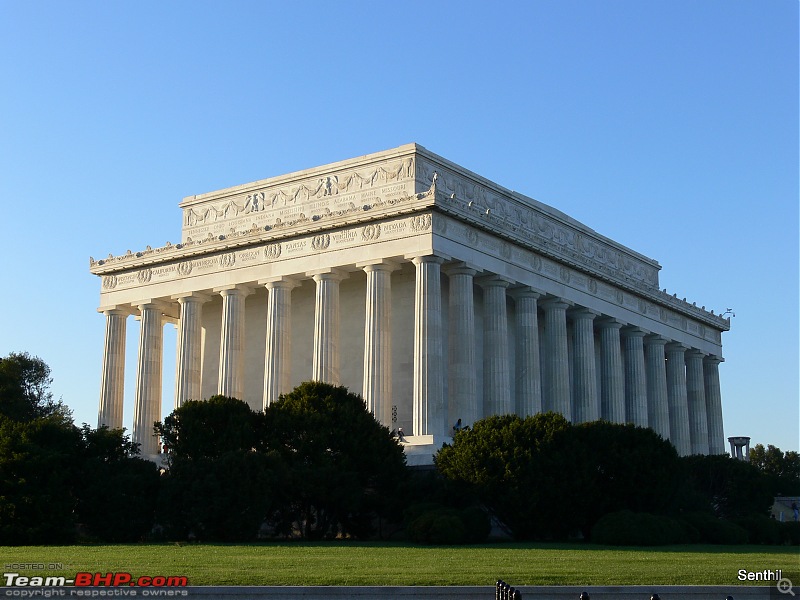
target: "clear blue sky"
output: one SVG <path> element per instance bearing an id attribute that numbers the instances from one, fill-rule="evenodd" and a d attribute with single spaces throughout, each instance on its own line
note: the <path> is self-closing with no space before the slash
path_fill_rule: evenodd
<path id="1" fill-rule="evenodd" d="M 187 196 L 415 142 L 505 186 L 538 199 L 661 263 L 661 287 L 719 312 L 733 307 L 732 331 L 723 335 L 725 362 L 721 367 L 725 433 L 798 450 L 798 5 L 797 1 L 566 0 L 514 2 L 303 2 L 55 2 L 0 0 L 0 250 L 3 290 L 0 294 L 0 355 L 23 350 L 39 356 L 52 366 L 55 392 L 72 408 L 77 422 L 96 423 L 105 319 L 96 312 L 101 282 L 87 271 L 89 259 L 179 241 L 181 218 L 177 203 Z M 128 381 L 134 379 L 137 324 L 129 322 Z M 165 412 L 170 410 L 173 372 L 165 368 Z M 133 390 L 126 395 L 125 424 L 132 425 Z M 167 327 L 167 357 L 175 334 Z"/>

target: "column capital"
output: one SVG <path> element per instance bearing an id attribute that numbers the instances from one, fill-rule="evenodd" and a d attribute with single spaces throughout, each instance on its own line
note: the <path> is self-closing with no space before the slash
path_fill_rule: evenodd
<path id="1" fill-rule="evenodd" d="M 113 305 L 109 306 L 102 306 L 97 308 L 97 312 L 107 316 L 111 315 L 128 316 L 135 313 L 134 307 L 130 305 Z"/>
<path id="2" fill-rule="evenodd" d="M 515 300 L 523 298 L 532 298 L 537 300 L 542 297 L 542 293 L 538 292 L 534 290 L 529 286 L 516 286 L 509 289 L 509 293 Z"/>
<path id="3" fill-rule="evenodd" d="M 203 303 L 211 300 L 213 296 L 209 294 L 200 292 L 185 292 L 177 294 L 170 296 L 172 300 L 176 300 L 180 303 L 185 302 L 198 302 Z"/>
<path id="4" fill-rule="evenodd" d="M 301 285 L 301 283 L 296 277 L 278 276 L 261 279 L 257 281 L 258 285 L 264 286 L 266 289 L 271 290 L 276 288 L 287 289 L 292 289 Z"/>
<path id="5" fill-rule="evenodd" d="M 369 268 L 374 271 L 395 271 L 401 267 L 399 262 L 390 258 L 375 258 L 370 260 L 361 260 L 356 263 L 356 267 L 365 271 Z"/>
<path id="6" fill-rule="evenodd" d="M 330 268 L 319 269 L 306 272 L 306 276 L 312 277 L 312 279 L 316 282 L 327 280 L 341 281 L 349 277 L 349 273 L 343 269 L 332 267 Z"/>
<path id="7" fill-rule="evenodd" d="M 698 358 L 702 359 L 706 354 L 700 350 L 695 348 L 689 348 L 686 352 L 686 356 L 692 358 Z"/>
<path id="8" fill-rule="evenodd" d="M 513 282 L 499 275 L 493 274 L 488 274 L 480 277 L 475 280 L 477 284 L 483 288 L 492 287 L 498 287 L 507 288 L 514 283 Z"/>
<path id="9" fill-rule="evenodd" d="M 428 254 L 424 255 L 406 255 L 405 258 L 410 259 L 414 265 L 418 265 L 424 263 L 432 263 L 441 265 L 445 262 L 445 258 L 434 254 Z"/>
<path id="10" fill-rule="evenodd" d="M 569 311 L 569 315 L 574 319 L 588 319 L 593 320 L 597 317 L 601 315 L 601 313 L 591 309 L 582 306 L 578 306 Z"/>
<path id="11" fill-rule="evenodd" d="M 612 317 L 603 317 L 595 320 L 596 324 L 601 328 L 606 329 L 613 329 L 620 330 L 626 324 Z"/>
<path id="12" fill-rule="evenodd" d="M 449 277 L 453 275 L 469 275 L 474 277 L 477 274 L 478 270 L 464 262 L 454 262 L 443 265 L 442 269 L 445 274 Z"/>
<path id="13" fill-rule="evenodd" d="M 623 327 L 621 331 L 622 335 L 626 337 L 638 337 L 643 338 L 650 332 L 640 327 L 631 325 Z"/>
<path id="14" fill-rule="evenodd" d="M 131 304 L 131 306 L 137 308 L 140 312 L 145 308 L 155 308 L 159 310 L 164 314 L 169 314 L 170 303 L 164 300 L 155 298 L 151 298 L 147 299 L 143 299 Z"/>
<path id="15" fill-rule="evenodd" d="M 233 284 L 231 285 L 221 286 L 213 288 L 214 292 L 219 294 L 223 297 L 228 296 L 235 296 L 233 295 L 246 296 L 252 294 L 254 291 L 252 286 L 244 284 Z"/>
<path id="16" fill-rule="evenodd" d="M 549 297 L 539 303 L 539 305 L 546 309 L 549 308 L 563 309 L 565 310 L 575 304 L 563 298 L 555 297 Z"/>
<path id="17" fill-rule="evenodd" d="M 723 362 L 724 362 L 724 358 L 720 357 L 716 355 L 711 355 L 711 354 L 705 356 L 704 361 L 705 362 L 709 364 L 714 364 L 718 365 Z"/>
<path id="18" fill-rule="evenodd" d="M 645 346 L 665 346 L 669 340 L 657 334 L 649 334 L 644 337 L 644 342 Z"/>
<path id="19" fill-rule="evenodd" d="M 401 269 L 401 265 L 395 261 L 386 259 L 376 259 L 376 260 L 357 262 L 356 266 L 361 269 L 366 273 L 378 271 L 391 272 Z"/>
<path id="20" fill-rule="evenodd" d="M 684 353 L 688 348 L 681 343 L 672 341 L 673 342 L 668 342 L 665 346 L 666 351 L 676 353 L 674 352 L 679 352 Z"/>

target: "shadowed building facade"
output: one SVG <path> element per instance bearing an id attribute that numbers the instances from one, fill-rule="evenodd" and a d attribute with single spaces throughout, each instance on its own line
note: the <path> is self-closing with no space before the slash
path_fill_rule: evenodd
<path id="1" fill-rule="evenodd" d="M 125 345 L 129 316 L 140 320 L 132 439 L 151 457 L 160 452 L 151 424 L 161 418 L 163 352 L 164 323 L 177 326 L 175 407 L 189 399 L 205 399 L 217 393 L 240 398 L 258 410 L 309 378 L 342 385 L 362 395 L 378 421 L 406 432 L 409 464 L 430 462 L 431 455 L 450 435 L 457 418 L 466 426 L 487 415 L 514 413 L 524 416 L 552 409 L 576 423 L 601 419 L 650 427 L 674 444 L 681 455 L 725 453 L 719 378 L 722 332 L 729 330 L 730 321 L 658 289 L 660 264 L 601 235 L 550 206 L 508 190 L 415 144 L 182 200 L 182 242 L 90 262 L 90 271 L 101 278 L 100 310 L 107 320 L 98 424 L 122 427 Z"/>

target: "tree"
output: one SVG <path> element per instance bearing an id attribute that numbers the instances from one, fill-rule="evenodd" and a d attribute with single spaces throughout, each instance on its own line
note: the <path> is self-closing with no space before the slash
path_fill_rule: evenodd
<path id="1" fill-rule="evenodd" d="M 52 544 L 73 542 L 78 534 L 78 524 L 91 536 L 107 541 L 132 541 L 140 539 L 152 527 L 154 502 L 157 494 L 158 472 L 153 463 L 136 458 L 137 450 L 122 430 L 94 429 L 85 424 L 80 430 L 73 423 L 69 410 L 59 401 L 52 401 L 50 368 L 40 359 L 25 353 L 13 353 L 0 361 L 0 544 Z"/>
<path id="2" fill-rule="evenodd" d="M 152 530 L 159 485 L 159 471 L 155 463 L 137 457 L 138 451 L 137 444 L 131 442 L 122 429 L 110 429 L 104 426 L 97 429 L 84 425 L 80 431 L 81 435 L 78 461 L 80 465 L 75 475 L 76 517 L 87 535 L 109 542 L 139 542 Z"/>
<path id="3" fill-rule="evenodd" d="M 265 448 L 275 451 L 288 467 L 288 478 L 282 488 L 281 511 L 275 514 L 275 523 L 279 530 L 287 534 L 297 530 L 305 538 L 326 538 L 340 536 L 362 536 L 370 533 L 372 520 L 387 504 L 405 475 L 405 456 L 387 428 L 379 424 L 368 411 L 362 398 L 343 387 L 317 382 L 305 382 L 268 407 L 265 413 Z"/>
<path id="4" fill-rule="evenodd" d="M 756 467 L 747 462 L 724 455 L 707 456 L 695 455 L 682 458 L 688 483 L 692 491 L 697 494 L 702 503 L 700 508 L 713 513 L 718 517 L 728 519 L 758 515 L 767 516 L 773 500 L 768 481 Z"/>
<path id="5" fill-rule="evenodd" d="M 158 512 L 158 517 L 168 536 L 180 538 L 192 537 L 209 541 L 249 541 L 255 538 L 261 525 L 271 510 L 279 483 L 276 473 L 280 468 L 273 456 L 263 451 L 263 416 L 251 410 L 248 404 L 237 399 L 218 395 L 206 401 L 188 401 L 175 410 L 161 423 L 156 423 L 155 428 L 168 452 L 169 471 L 163 479 Z"/>
<path id="6" fill-rule="evenodd" d="M 211 458 L 218 457 L 227 452 L 253 449 L 259 442 L 259 428 L 263 420 L 246 403 L 234 398 L 217 395 L 205 401 L 189 401 L 173 411 L 164 421 L 155 423 L 155 432 L 161 436 L 163 446 L 167 446 L 169 459 L 180 458 L 184 459 Z"/>
<path id="7" fill-rule="evenodd" d="M 581 453 L 571 448 L 568 434 L 571 426 L 563 416 L 555 413 L 545 413 L 523 418 L 513 415 L 493 416 L 477 421 L 471 430 L 465 430 L 457 434 L 452 445 L 446 445 L 435 455 L 435 465 L 443 476 L 474 491 L 485 505 L 491 509 L 513 532 L 517 539 L 564 537 L 579 527 L 579 510 L 582 505 L 580 496 L 585 486 L 579 460 Z"/>
<path id="8" fill-rule="evenodd" d="M 674 447 L 650 429 L 627 424 L 617 424 L 604 421 L 597 421 L 574 426 L 569 434 L 573 451 L 583 453 L 580 461 L 583 472 L 580 478 L 585 486 L 580 495 L 581 506 L 579 510 L 581 531 L 587 539 L 595 523 L 605 514 L 626 510 L 638 513 L 665 514 L 671 511 L 681 486 L 682 474 L 680 459 Z"/>
<path id="9" fill-rule="evenodd" d="M 16 421 L 0 415 L 0 545 L 48 544 L 71 543 L 75 536 L 75 503 L 74 486 L 76 473 L 80 468 L 79 460 L 80 432 L 70 423 L 65 423 L 57 414 L 25 421 Z"/>
<path id="10" fill-rule="evenodd" d="M 4 358 L 0 358 L 0 414 L 17 421 L 29 421 L 39 417 L 58 416 L 63 420 L 70 420 L 70 410 L 60 401 L 53 401 L 52 394 L 49 389 L 52 382 L 50 367 L 41 359 L 26 353 L 12 353 Z"/>
<path id="11" fill-rule="evenodd" d="M 581 531 L 587 539 L 595 523 L 606 513 L 624 510 L 639 512 L 664 513 L 671 509 L 682 474 L 679 458 L 672 445 L 649 429 L 600 421 L 572 426 L 559 414 L 547 413 L 525 418 L 510 415 L 489 417 L 475 423 L 472 430 L 457 434 L 452 446 L 445 446 L 435 457 L 436 466 L 445 477 L 470 486 L 513 532 L 518 539 L 564 537 Z"/>
<path id="12" fill-rule="evenodd" d="M 751 450 L 749 456 L 750 463 L 761 471 L 767 478 L 773 495 L 800 495 L 800 454 L 793 451 L 782 452 L 781 449 L 770 444 L 766 448 L 761 444 L 756 444 Z"/>
<path id="13" fill-rule="evenodd" d="M 194 538 L 205 541 L 242 542 L 253 541 L 257 536 L 260 528 L 274 508 L 278 489 L 283 481 L 281 465 L 273 456 L 258 452 L 242 450 L 231 450 L 214 457 L 182 458 L 176 457 L 171 463 L 170 469 L 162 479 L 157 513 L 159 522 L 168 537 L 174 539 Z"/>

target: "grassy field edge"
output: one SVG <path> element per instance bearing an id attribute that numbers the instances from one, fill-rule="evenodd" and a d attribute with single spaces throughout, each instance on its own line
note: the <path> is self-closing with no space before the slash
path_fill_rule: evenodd
<path id="1" fill-rule="evenodd" d="M 0 559 L 6 572 L 15 568 L 23 575 L 58 576 L 72 577 L 77 572 L 130 572 L 134 577 L 162 575 L 186 576 L 190 585 L 372 585 L 376 586 L 445 585 L 492 585 L 498 577 L 522 585 L 757 585 L 738 579 L 739 571 L 783 570 L 787 574 L 800 574 L 800 552 L 797 547 L 757 546 L 671 546 L 652 548 L 607 547 L 584 544 L 536 544 L 512 543 L 475 546 L 419 546 L 401 543 L 332 542 L 318 543 L 291 542 L 244 545 L 204 544 L 169 544 L 0 547 Z M 36 569 L 19 567 L 34 564 Z"/>

